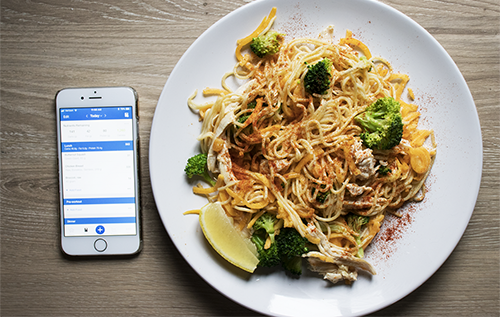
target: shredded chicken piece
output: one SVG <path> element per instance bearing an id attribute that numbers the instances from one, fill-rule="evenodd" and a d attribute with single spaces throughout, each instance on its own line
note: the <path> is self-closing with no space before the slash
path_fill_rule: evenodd
<path id="1" fill-rule="evenodd" d="M 277 160 L 270 162 L 272 164 L 273 170 L 276 173 L 280 172 L 285 169 L 289 167 L 293 161 L 285 159 L 280 159 L 282 160 Z"/>
<path id="2" fill-rule="evenodd" d="M 352 196 L 358 196 L 362 194 L 367 191 L 371 191 L 372 189 L 371 187 L 363 186 L 358 186 L 360 185 L 349 183 L 351 184 L 347 184 L 346 187 Z"/>
<path id="3" fill-rule="evenodd" d="M 391 149 L 391 151 L 397 154 L 405 154 L 411 146 L 410 142 L 407 140 L 403 138 L 399 144 Z"/>
<path id="4" fill-rule="evenodd" d="M 318 258 L 311 256 L 308 260 L 311 271 L 315 272 L 322 273 L 325 279 L 331 281 L 332 283 L 336 283 L 340 281 L 345 280 L 352 282 L 357 280 L 357 271 L 345 265 L 339 265 L 332 263 L 323 261 Z"/>
<path id="5" fill-rule="evenodd" d="M 357 177 L 363 180 L 369 178 L 375 174 L 376 170 L 375 166 L 376 160 L 372 154 L 372 150 L 368 148 L 364 149 L 362 147 L 362 143 L 360 140 L 356 140 L 353 145 L 353 147 L 351 150 L 354 155 L 355 159 L 355 163 L 361 173 Z"/>
<path id="6" fill-rule="evenodd" d="M 321 241 L 318 243 L 319 251 L 311 251 L 302 256 L 307 257 L 310 263 L 316 270 L 316 272 L 323 274 L 325 279 L 337 282 L 342 279 L 346 279 L 352 281 L 352 278 L 356 277 L 358 268 L 366 271 L 374 275 L 377 273 L 371 264 L 364 260 L 353 256 L 348 252 L 337 246 L 329 242 L 326 236 L 313 224 L 309 223 L 306 229 L 306 237 Z M 348 267 L 347 272 L 342 266 Z M 311 263 L 311 258 L 313 258 L 313 263 Z M 319 263 L 318 261 L 323 262 L 325 263 Z"/>
<path id="7" fill-rule="evenodd" d="M 344 208 L 349 209 L 365 209 L 370 208 L 375 204 L 379 205 L 383 205 L 387 203 L 387 199 L 381 197 L 377 198 L 376 203 L 373 197 L 363 197 L 360 199 L 352 201 L 348 200 L 344 200 L 343 203 Z"/>
<path id="8" fill-rule="evenodd" d="M 318 39 L 326 41 L 330 43 L 334 42 L 333 41 L 334 26 L 333 25 L 329 25 L 323 30 L 319 33 L 318 38 Z"/>
<path id="9" fill-rule="evenodd" d="M 224 180 L 229 181 L 238 181 L 238 180 L 235 176 L 232 169 L 232 163 L 228 148 L 226 143 L 224 142 L 220 151 L 218 154 L 217 159 L 219 163 L 219 167 L 220 173 L 224 176 Z"/>

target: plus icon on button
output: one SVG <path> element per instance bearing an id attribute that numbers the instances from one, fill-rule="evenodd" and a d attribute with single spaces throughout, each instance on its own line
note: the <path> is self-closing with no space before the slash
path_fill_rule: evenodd
<path id="1" fill-rule="evenodd" d="M 98 225 L 96 228 L 96 233 L 99 234 L 103 234 L 105 232 L 105 228 L 101 225 Z"/>

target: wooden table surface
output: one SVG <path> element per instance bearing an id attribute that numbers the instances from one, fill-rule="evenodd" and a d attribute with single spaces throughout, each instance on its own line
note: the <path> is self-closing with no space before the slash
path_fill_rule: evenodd
<path id="1" fill-rule="evenodd" d="M 258 314 L 235 303 L 204 282 L 179 254 L 166 232 L 158 215 L 149 180 L 148 157 L 149 134 L 156 104 L 165 83 L 177 61 L 198 36 L 219 19 L 250 1 L 240 0 L 223 1 L 209 0 L 68 1 L 48 0 L 18 1 L 1 0 L 1 7 L 1 249 L 1 316 L 71 316 L 94 315 L 227 316 L 254 316 Z M 59 244 L 58 187 L 54 96 L 61 87 L 128 85 L 137 89 L 140 101 L 141 168 L 144 248 L 139 256 L 123 259 L 72 260 L 62 256 Z M 470 223 L 458 246 L 441 268 L 424 284 L 402 300 L 374 314 L 396 316 L 457 316 L 494 316 L 499 314 L 499 269 L 500 73 L 500 8 L 498 0 L 382 0 L 418 22 L 439 41 L 453 58 L 467 81 L 475 101 L 481 124 L 484 150 L 483 175 L 477 203 Z"/>

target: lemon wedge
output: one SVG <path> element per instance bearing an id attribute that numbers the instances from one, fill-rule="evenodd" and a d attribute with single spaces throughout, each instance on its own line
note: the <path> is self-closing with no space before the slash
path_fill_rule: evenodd
<path id="1" fill-rule="evenodd" d="M 206 238 L 215 250 L 226 260 L 236 266 L 248 272 L 253 273 L 259 261 L 257 251 L 255 245 L 251 242 L 249 238 L 245 237 L 234 227 L 232 219 L 227 216 L 223 208 L 219 202 L 206 204 L 200 211 L 199 218 L 201 227 Z"/>

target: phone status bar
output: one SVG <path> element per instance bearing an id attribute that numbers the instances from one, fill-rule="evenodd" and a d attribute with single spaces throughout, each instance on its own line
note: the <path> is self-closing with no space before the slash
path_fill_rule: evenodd
<path id="1" fill-rule="evenodd" d="M 86 120 L 99 120 L 128 119 L 132 119 L 132 107 L 119 107 L 79 108 L 65 108 L 60 110 L 60 117 L 61 121 Z"/>

